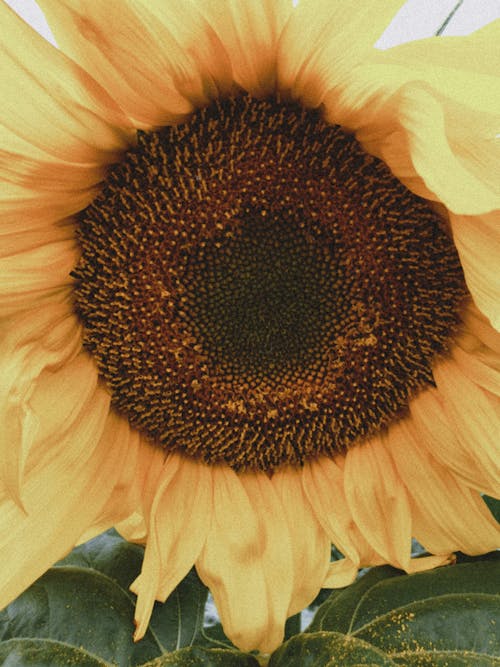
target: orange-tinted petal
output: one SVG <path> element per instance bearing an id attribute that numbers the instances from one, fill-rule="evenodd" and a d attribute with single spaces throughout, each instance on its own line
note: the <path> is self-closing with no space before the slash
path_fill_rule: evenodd
<path id="1" fill-rule="evenodd" d="M 0 271 L 2 278 L 0 285 L 0 316 L 4 315 L 4 298 L 8 309 L 10 301 L 14 300 L 33 303 L 33 292 L 37 297 L 45 292 L 71 285 L 72 279 L 69 275 L 80 255 L 74 239 L 63 239 L 5 257 L 0 258 Z"/>
<path id="2" fill-rule="evenodd" d="M 490 323 L 483 313 L 476 307 L 474 303 L 469 302 L 462 312 L 462 319 L 467 330 L 480 341 L 485 346 L 500 355 L 500 333 L 492 327 Z"/>
<path id="3" fill-rule="evenodd" d="M 25 154 L 22 146 L 33 145 L 37 158 L 43 151 L 49 157 L 70 163 L 102 164 L 115 160 L 128 142 L 128 132 L 123 129 L 124 117 L 109 95 L 85 72 L 40 36 L 3 2 L 0 6 L 0 17 L 4 49 L 0 57 L 0 65 L 2 69 L 2 105 L 0 111 L 0 125 L 7 129 L 2 132 L 2 149 Z M 64 171 L 60 176 L 64 181 Z"/>
<path id="4" fill-rule="evenodd" d="M 3 184 L 0 200 L 0 210 L 1 216 L 0 237 L 4 246 L 4 235 L 14 238 L 16 234 L 35 232 L 41 229 L 47 229 L 49 225 L 77 212 L 87 206 L 97 193 L 98 184 L 105 176 L 105 165 L 78 165 L 57 159 L 49 160 L 32 146 L 24 142 L 17 142 L 17 151 L 0 151 L 0 174 Z"/>
<path id="5" fill-rule="evenodd" d="M 48 0 L 40 1 L 60 47 L 73 58 L 107 89 L 135 126 L 145 128 L 177 122 L 217 94 L 218 88 L 226 89 L 230 73 L 225 52 L 210 26 L 204 18 L 196 4 L 187 0 L 174 6 L 161 2 L 130 2 L 111 0 L 104 3 L 96 3 L 89 0 L 65 0 L 56 4 Z"/>
<path id="6" fill-rule="evenodd" d="M 233 79 L 240 87 L 259 98 L 274 92 L 276 83 L 277 44 L 287 20 L 294 10 L 290 0 L 254 0 L 250 2 L 242 2 L 238 0 L 227 0 L 222 8 L 219 0 L 199 0 L 196 5 L 205 17 L 207 22 L 217 35 L 227 54 Z"/>

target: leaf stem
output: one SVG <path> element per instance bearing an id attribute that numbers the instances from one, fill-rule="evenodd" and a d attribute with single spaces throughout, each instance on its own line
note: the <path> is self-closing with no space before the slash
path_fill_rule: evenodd
<path id="1" fill-rule="evenodd" d="M 455 6 L 451 12 L 446 18 L 445 20 L 439 28 L 435 35 L 438 36 L 442 34 L 456 13 L 463 3 L 464 0 L 460 0 Z"/>

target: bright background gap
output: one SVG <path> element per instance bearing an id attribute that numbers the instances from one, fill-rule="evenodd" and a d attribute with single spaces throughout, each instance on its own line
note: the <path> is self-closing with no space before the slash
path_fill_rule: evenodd
<path id="1" fill-rule="evenodd" d="M 460 6 L 444 30 L 443 35 L 462 35 L 467 34 L 496 19 L 500 19 L 500 0 L 464 0 L 460 3 L 456 0 L 408 0 L 398 13 L 376 44 L 378 48 L 384 49 L 401 43 L 434 35 L 455 7 L 460 4 Z M 56 45 L 55 39 L 40 8 L 34 0 L 5 0 L 8 4 L 43 36 L 49 41 Z M 291 0 L 292 4 L 296 4 L 298 0 Z"/>

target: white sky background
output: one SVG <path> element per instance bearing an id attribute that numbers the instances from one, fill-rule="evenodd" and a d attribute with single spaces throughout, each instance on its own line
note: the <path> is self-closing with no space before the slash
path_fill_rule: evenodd
<path id="1" fill-rule="evenodd" d="M 409 0 L 400 11 L 376 45 L 380 48 L 386 48 L 404 42 L 433 35 L 441 26 L 452 11 L 458 6 L 458 8 L 442 33 L 448 35 L 461 35 L 466 34 L 500 17 L 500 0 L 463 0 L 459 2 L 455 0 Z M 50 41 L 55 42 L 53 37 L 41 11 L 34 0 L 6 0 L 20 15 Z"/>

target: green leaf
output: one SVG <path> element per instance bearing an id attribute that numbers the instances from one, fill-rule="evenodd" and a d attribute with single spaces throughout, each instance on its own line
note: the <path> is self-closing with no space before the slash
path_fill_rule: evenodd
<path id="1" fill-rule="evenodd" d="M 219 622 L 203 628 L 196 640 L 196 645 L 208 648 L 226 648 L 237 649 L 235 647 L 225 634 L 221 623 Z"/>
<path id="2" fill-rule="evenodd" d="M 95 570 L 65 566 L 59 566 L 51 569 L 0 614 L 0 638 L 4 640 L 20 637 L 56 640 L 84 650 L 107 661 L 127 665 L 138 665 L 159 655 L 161 651 L 150 631 L 139 644 L 134 644 L 132 636 L 134 608 L 132 600 L 115 581 Z"/>
<path id="3" fill-rule="evenodd" d="M 164 604 L 156 602 L 150 623 L 150 628 L 161 643 L 162 651 L 173 651 L 199 643 L 200 634 L 203 628 L 204 613 L 208 590 L 202 583 L 194 568 L 177 587 Z"/>
<path id="4" fill-rule="evenodd" d="M 235 651 L 220 649 L 209 649 L 201 647 L 189 647 L 163 656 L 142 666 L 145 667 L 259 667 L 259 663 L 253 656 Z"/>
<path id="5" fill-rule="evenodd" d="M 56 566 L 73 566 L 93 569 L 106 575 L 117 582 L 124 590 L 128 591 L 130 585 L 140 573 L 145 549 L 140 545 L 129 543 L 118 535 L 115 530 L 110 530 L 83 544 L 72 550 L 68 556 L 59 562 Z"/>
<path id="6" fill-rule="evenodd" d="M 466 651 L 445 651 L 441 652 L 433 651 L 432 652 L 416 653 L 404 653 L 393 657 L 394 662 L 405 667 L 500 667 L 500 659 L 493 657 Z"/>
<path id="7" fill-rule="evenodd" d="M 471 651 L 500 657 L 500 599 L 497 595 L 474 594 L 451 594 L 423 600 L 397 608 L 354 632 L 356 636 L 369 642 L 389 653 L 454 650 Z"/>
<path id="8" fill-rule="evenodd" d="M 487 554 L 484 559 L 407 576 L 389 567 L 374 568 L 348 588 L 337 591 L 321 606 L 308 631 L 323 630 L 345 633 L 349 637 L 362 640 L 381 651 L 395 662 L 409 667 L 434 665 L 438 666 L 473 665 L 480 667 L 500 665 L 500 562 L 496 554 Z"/>
<path id="9" fill-rule="evenodd" d="M 285 640 L 286 640 L 297 634 L 299 634 L 301 630 L 301 615 L 300 613 L 288 618 L 285 625 Z"/>
<path id="10" fill-rule="evenodd" d="M 317 632 L 313 633 L 304 633 L 294 636 L 273 653 L 267 667 L 336 667 L 342 665 L 342 667 L 357 667 L 363 665 L 374 667 L 395 667 L 396 663 L 381 650 L 357 638 L 334 632 Z"/>
<path id="11" fill-rule="evenodd" d="M 322 605 L 310 626 L 309 631 L 325 630 L 348 633 L 393 609 L 413 602 L 452 593 L 477 593 L 496 594 L 500 593 L 500 560 L 484 560 L 446 567 L 406 576 L 400 571 L 387 566 L 372 569 L 351 586 L 334 592 Z"/>
<path id="12" fill-rule="evenodd" d="M 319 608 L 307 631 L 312 632 L 323 630 L 333 631 L 341 633 L 347 633 L 351 626 L 351 621 L 361 600 L 366 593 L 380 582 L 389 579 L 401 576 L 401 571 L 389 566 L 384 566 L 371 569 L 356 582 L 348 587 L 334 591 L 330 596 Z"/>
<path id="13" fill-rule="evenodd" d="M 173 651 L 193 644 L 202 628 L 205 607 L 208 591 L 193 569 L 171 594 L 165 603 L 155 603 L 149 626 L 162 652 Z M 128 591 L 130 585 L 140 573 L 144 554 L 144 547 L 127 542 L 114 531 L 109 531 L 74 549 L 59 565 L 74 565 L 96 570 L 115 580 L 119 584 L 135 603 L 135 596 Z"/>
<path id="14" fill-rule="evenodd" d="M 494 595 L 500 593 L 500 562 L 479 561 L 475 563 L 467 563 L 460 565 L 440 568 L 412 575 L 406 575 L 379 582 L 363 594 L 352 614 L 349 631 L 354 631 L 359 627 L 368 623 L 372 620 L 387 613 L 395 608 L 399 607 L 421 600 L 431 599 L 443 595 L 451 594 L 482 593 Z"/>
<path id="15" fill-rule="evenodd" d="M 490 511 L 498 522 L 500 522 L 500 500 L 495 498 L 484 495 L 483 498 Z"/>
<path id="16" fill-rule="evenodd" d="M 80 648 L 72 647 L 58 641 L 38 639 L 12 639 L 0 644 L 0 664 L 4 667 L 67 667 L 71 665 L 82 667 L 113 667 L 108 663 L 99 659 Z"/>

